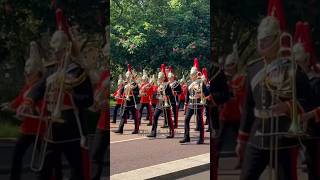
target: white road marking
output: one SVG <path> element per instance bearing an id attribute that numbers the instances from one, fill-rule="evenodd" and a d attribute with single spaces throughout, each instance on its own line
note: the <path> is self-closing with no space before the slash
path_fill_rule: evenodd
<path id="1" fill-rule="evenodd" d="M 135 138 L 123 140 L 110 142 L 110 144 L 112 144 L 124 142 L 132 141 L 137 140 L 145 139 L 148 137 L 138 137 L 140 138 Z"/>
<path id="2" fill-rule="evenodd" d="M 121 180 L 126 179 L 135 180 L 148 179 L 157 177 L 188 169 L 208 164 L 210 163 L 210 153 L 207 153 L 199 155 L 190 157 L 177 160 L 146 167 L 130 171 L 112 175 L 110 180 Z"/>

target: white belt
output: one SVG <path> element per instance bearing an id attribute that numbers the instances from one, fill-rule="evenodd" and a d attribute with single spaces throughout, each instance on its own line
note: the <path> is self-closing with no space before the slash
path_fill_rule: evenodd
<path id="1" fill-rule="evenodd" d="M 286 116 L 286 114 L 285 113 L 274 115 L 271 110 L 261 110 L 254 108 L 254 113 L 255 117 L 263 119 L 266 119 L 275 117 Z"/>

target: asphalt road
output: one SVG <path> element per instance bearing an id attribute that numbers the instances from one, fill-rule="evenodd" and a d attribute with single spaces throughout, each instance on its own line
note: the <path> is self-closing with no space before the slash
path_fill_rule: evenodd
<path id="1" fill-rule="evenodd" d="M 179 127 L 176 129 L 175 138 L 171 139 L 166 139 L 165 135 L 168 135 L 168 128 L 160 128 L 163 123 L 163 119 L 161 116 L 158 122 L 158 136 L 155 138 L 149 138 L 145 137 L 151 132 L 151 126 L 147 126 L 148 121 L 146 121 L 142 117 L 142 123 L 140 127 L 140 135 L 132 135 L 131 133 L 134 127 L 133 121 L 129 120 L 125 127 L 123 135 L 113 133 L 112 131 L 118 129 L 119 121 L 115 124 L 111 124 L 111 136 L 110 134 L 111 143 L 110 150 L 111 154 L 110 158 L 111 166 L 111 175 L 129 171 L 158 164 L 207 153 L 210 151 L 209 137 L 209 133 L 205 133 L 205 144 L 201 145 L 197 145 L 196 142 L 199 136 L 199 131 L 194 131 L 195 125 L 194 121 L 192 119 L 190 128 L 191 130 L 191 142 L 187 144 L 180 144 L 179 141 L 183 138 L 184 130 L 184 116 L 182 110 L 179 113 Z"/>

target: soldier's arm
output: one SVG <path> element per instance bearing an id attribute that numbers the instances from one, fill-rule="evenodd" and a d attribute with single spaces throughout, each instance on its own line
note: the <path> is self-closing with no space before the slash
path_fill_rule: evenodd
<path id="1" fill-rule="evenodd" d="M 224 74 L 220 73 L 218 77 L 213 80 L 214 81 L 210 83 L 210 91 L 212 95 L 213 99 L 215 103 L 215 104 L 220 105 L 228 101 L 229 97 L 229 89 L 227 84 L 227 80 Z"/>
<path id="2" fill-rule="evenodd" d="M 40 101 L 43 97 L 45 93 L 46 89 L 46 80 L 48 76 L 49 75 L 42 77 L 40 81 L 36 83 L 26 96 L 26 102 L 23 103 L 26 103 L 35 104 Z"/>
<path id="3" fill-rule="evenodd" d="M 296 85 L 297 109 L 298 114 L 301 114 L 305 112 L 311 111 L 315 106 L 315 104 L 312 95 L 314 95 L 312 92 L 307 75 L 300 70 L 297 70 L 296 77 Z M 292 112 L 292 98 L 291 100 L 286 102 L 289 108 L 289 112 Z"/>
<path id="4" fill-rule="evenodd" d="M 85 108 L 90 107 L 93 103 L 93 91 L 90 79 L 88 76 L 86 76 L 83 82 L 77 86 L 73 88 L 73 93 L 72 95 L 76 105 L 79 107 Z"/>
<path id="5" fill-rule="evenodd" d="M 240 127 L 238 137 L 238 142 L 242 143 L 246 143 L 249 137 L 249 136 L 251 129 L 252 126 L 255 119 L 254 114 L 254 108 L 255 104 L 253 99 L 253 95 L 251 89 L 250 82 L 247 78 L 246 83 L 246 93 L 247 93 L 244 99 L 244 107 L 240 123 Z"/>
<path id="6" fill-rule="evenodd" d="M 176 89 L 177 95 L 180 95 L 182 93 L 182 89 L 180 84 L 179 84 Z"/>

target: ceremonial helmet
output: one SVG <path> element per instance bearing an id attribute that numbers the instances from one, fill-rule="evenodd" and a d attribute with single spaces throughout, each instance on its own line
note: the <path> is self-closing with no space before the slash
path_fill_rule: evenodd
<path id="1" fill-rule="evenodd" d="M 143 70 L 143 74 L 141 79 L 143 80 L 141 81 L 148 81 L 148 75 L 146 70 Z"/>
<path id="2" fill-rule="evenodd" d="M 149 81 L 149 83 L 154 84 L 156 83 L 156 79 L 154 74 L 153 74 Z"/>
<path id="3" fill-rule="evenodd" d="M 230 69 L 236 67 L 237 64 L 239 60 L 239 57 L 237 48 L 237 44 L 236 43 L 233 45 L 233 49 L 232 53 L 227 56 L 224 64 L 224 69 Z"/>
<path id="4" fill-rule="evenodd" d="M 127 71 L 125 75 L 127 80 L 130 80 L 131 79 L 133 75 L 132 70 L 132 68 L 130 64 L 127 64 Z"/>
<path id="5" fill-rule="evenodd" d="M 43 69 L 41 68 L 43 67 L 42 64 L 41 58 L 38 46 L 36 42 L 32 41 L 30 44 L 30 47 L 29 58 L 26 60 L 24 70 L 25 75 L 28 75 L 32 73 L 38 72 L 42 72 Z"/>
<path id="6" fill-rule="evenodd" d="M 292 51 L 293 57 L 296 62 L 306 64 L 304 63 L 312 64 L 310 57 L 312 52 L 311 47 L 312 47 L 311 42 L 309 27 L 308 23 L 304 23 L 300 21 L 296 23 L 296 28 L 294 37 L 295 41 L 295 45 L 293 46 Z"/>
<path id="7" fill-rule="evenodd" d="M 266 16 L 261 22 L 258 28 L 258 32 L 257 39 L 258 50 L 260 53 L 264 53 L 267 52 L 274 47 L 279 44 L 279 39 L 281 31 L 280 30 L 280 26 L 279 22 L 275 17 L 271 16 Z"/>
<path id="8" fill-rule="evenodd" d="M 50 41 L 50 45 L 55 51 L 56 52 L 61 50 L 65 48 L 67 48 L 70 36 L 69 32 L 69 28 L 67 24 L 66 18 L 65 18 L 61 9 L 57 9 L 56 12 L 56 21 L 58 28 L 58 30 L 53 34 L 51 39 Z"/>
<path id="9" fill-rule="evenodd" d="M 180 80 L 180 83 L 185 83 L 186 81 L 185 76 L 184 74 Z"/>
<path id="10" fill-rule="evenodd" d="M 169 68 L 168 78 L 170 78 L 168 79 L 175 78 L 175 76 L 173 72 L 173 68 L 171 65 Z"/>
<path id="11" fill-rule="evenodd" d="M 194 64 L 190 71 L 190 76 L 197 77 L 201 76 L 200 68 L 198 59 L 196 57 L 194 60 Z"/>
<path id="12" fill-rule="evenodd" d="M 124 83 L 124 81 L 121 74 L 120 73 L 118 80 L 118 86 Z"/>

